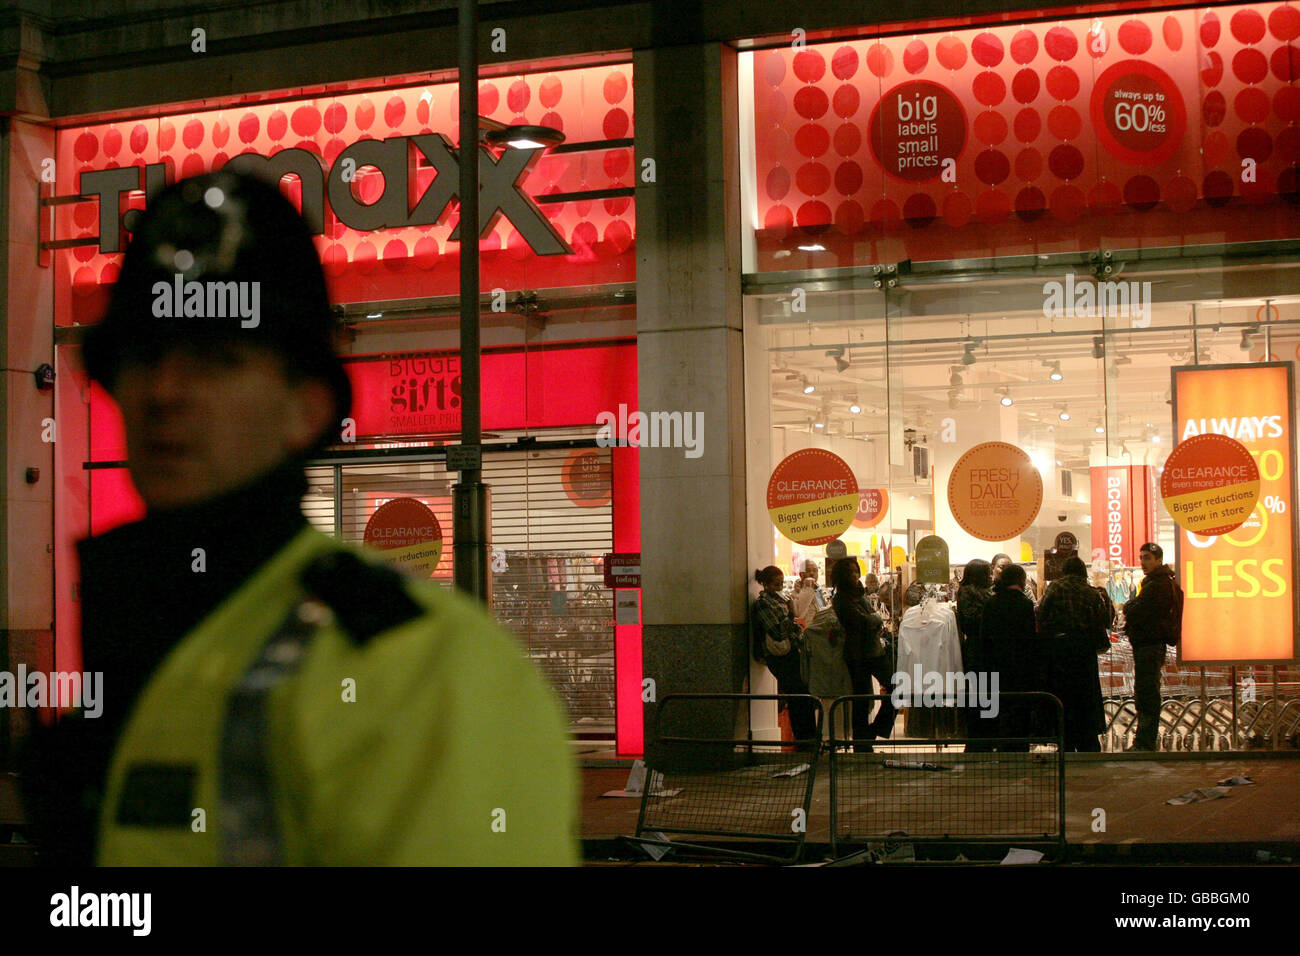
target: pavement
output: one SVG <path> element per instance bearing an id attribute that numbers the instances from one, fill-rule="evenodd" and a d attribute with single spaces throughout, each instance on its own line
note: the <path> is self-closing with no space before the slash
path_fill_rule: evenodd
<path id="1" fill-rule="evenodd" d="M 1065 772 L 1067 861 L 1078 863 L 1205 863 L 1300 862 L 1300 754 L 1245 754 L 1107 755 L 1067 755 Z M 635 833 L 640 799 L 602 797 L 603 793 L 624 787 L 632 761 L 611 760 L 588 754 L 582 772 L 582 837 L 588 863 L 645 860 L 640 850 L 618 839 Z M 805 859 L 818 860 L 829 853 L 829 792 L 824 773 L 815 784 L 808 820 Z M 1234 787 L 1224 798 L 1178 806 L 1165 803 L 1169 799 L 1238 775 L 1250 776 L 1254 784 Z"/>
<path id="2" fill-rule="evenodd" d="M 1300 861 L 1300 754 L 1245 754 L 1107 755 L 1067 755 L 1065 768 L 1067 860 L 1078 863 L 1236 863 Z M 593 750 L 581 755 L 581 834 L 588 863 L 649 862 L 641 851 L 620 839 L 635 833 L 641 799 L 601 796 L 626 784 L 632 761 Z M 808 821 L 805 859 L 820 860 L 829 852 L 829 796 L 825 774 L 815 784 Z M 1166 804 L 1168 799 L 1237 775 L 1250 776 L 1254 785 L 1234 787 L 1225 798 L 1180 806 Z M 20 822 L 13 777 L 0 773 L 0 829 Z M 29 847 L 0 846 L 0 865 L 31 865 Z"/>

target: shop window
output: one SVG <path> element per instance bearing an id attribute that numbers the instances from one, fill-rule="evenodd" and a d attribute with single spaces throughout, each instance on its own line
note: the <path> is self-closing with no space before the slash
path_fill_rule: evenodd
<path id="1" fill-rule="evenodd" d="M 1209 298 L 1229 281 L 1227 271 L 1140 272 L 1132 309 L 1059 310 L 1050 283 L 1067 281 L 1045 265 L 1037 276 L 972 269 L 964 262 L 962 279 L 900 277 L 895 287 L 878 288 L 872 273 L 861 269 L 819 286 L 827 291 L 792 293 L 813 277 L 749 278 L 745 315 L 749 436 L 751 564 L 777 564 L 791 581 L 804 560 L 816 563 L 825 584 L 826 546 L 803 547 L 775 533 L 762 503 L 768 477 L 778 462 L 800 448 L 826 448 L 848 461 L 872 504 L 839 540 L 883 581 L 911 563 L 918 537 L 933 530 L 947 541 L 954 580 L 967 560 L 1005 553 L 1024 565 L 1037 596 L 1044 590 L 1048 555 L 1061 531 L 1072 533 L 1095 582 L 1121 605 L 1141 580 L 1136 548 L 1146 540 L 1157 542 L 1172 565 L 1180 532 L 1160 502 L 1157 484 L 1174 443 L 1171 368 L 1275 361 L 1300 366 L 1300 298 L 1273 294 L 1260 299 Z M 1300 667 L 1180 663 L 1171 647 L 1163 677 L 1165 750 L 1293 747 L 1300 743 Z M 963 530 L 948 502 L 947 479 L 958 457 L 981 442 L 1004 442 L 1025 450 L 1042 478 L 1042 503 L 1030 523 L 1008 539 L 988 542 Z M 1108 724 L 1103 750 L 1120 750 L 1132 743 L 1133 662 L 1128 642 L 1120 638 L 1098 661 Z M 1127 491 L 1123 544 L 1115 554 L 1107 531 L 1106 488 L 1120 475 Z M 1265 269 L 1230 281 L 1278 291 L 1278 276 Z M 1095 281 L 1080 269 L 1069 281 Z"/>

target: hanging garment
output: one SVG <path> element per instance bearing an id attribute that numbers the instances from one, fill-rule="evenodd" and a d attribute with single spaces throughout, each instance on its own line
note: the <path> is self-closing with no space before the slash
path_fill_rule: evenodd
<path id="1" fill-rule="evenodd" d="M 919 695 L 924 686 L 916 686 L 918 671 L 923 681 L 926 674 L 935 673 L 944 678 L 950 673 L 957 674 L 963 670 L 956 617 L 952 609 L 930 597 L 920 605 L 907 609 L 899 624 L 897 671 L 907 675 L 913 686 L 913 693 Z M 959 709 L 954 706 L 934 707 L 920 706 L 919 700 L 905 711 L 905 734 L 917 737 L 951 737 L 957 735 Z"/>

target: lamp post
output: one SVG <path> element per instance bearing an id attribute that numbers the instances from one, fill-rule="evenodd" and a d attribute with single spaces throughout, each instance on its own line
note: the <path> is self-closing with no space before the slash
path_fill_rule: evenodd
<path id="1" fill-rule="evenodd" d="M 459 146 L 460 334 L 462 421 L 460 446 L 448 446 L 448 471 L 460 471 L 460 479 L 453 487 L 453 577 L 456 588 L 486 603 L 490 599 L 490 580 L 488 556 L 490 536 L 490 488 L 482 480 L 481 349 L 480 340 L 480 225 L 479 190 L 480 128 L 487 130 L 481 137 L 493 147 L 517 149 L 546 149 L 565 140 L 560 130 L 534 125 L 507 126 L 478 116 L 477 61 L 478 10 L 476 0 L 459 0 L 458 45 Z"/>
<path id="2" fill-rule="evenodd" d="M 459 467 L 460 479 L 453 487 L 453 575 L 456 588 L 487 603 L 489 586 L 488 549 L 490 506 L 490 491 L 482 479 L 481 456 L 481 365 L 479 299 L 479 216 L 477 52 L 478 17 L 477 0 L 459 0 L 458 30 L 460 296 L 460 345 L 462 388 L 461 446 L 455 462 L 449 460 L 447 468 Z"/>

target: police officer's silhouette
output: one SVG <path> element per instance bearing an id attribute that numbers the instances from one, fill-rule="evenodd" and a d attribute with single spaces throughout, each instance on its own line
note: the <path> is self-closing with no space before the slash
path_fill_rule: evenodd
<path id="1" fill-rule="evenodd" d="M 575 861 L 572 833 L 575 788 L 557 704 L 516 645 L 472 602 L 389 570 L 309 527 L 301 512 L 305 460 L 337 437 L 352 402 L 349 384 L 331 344 L 332 323 L 322 269 L 306 225 L 276 187 L 250 176 L 222 172 L 180 181 L 151 197 L 135 228 L 107 316 L 86 338 L 86 369 L 116 398 L 124 419 L 131 477 L 149 511 L 145 519 L 80 543 L 84 669 L 104 672 L 104 714 L 98 720 L 71 718 L 36 736 L 24 772 L 25 800 L 45 862 L 119 864 L 567 864 Z"/>

